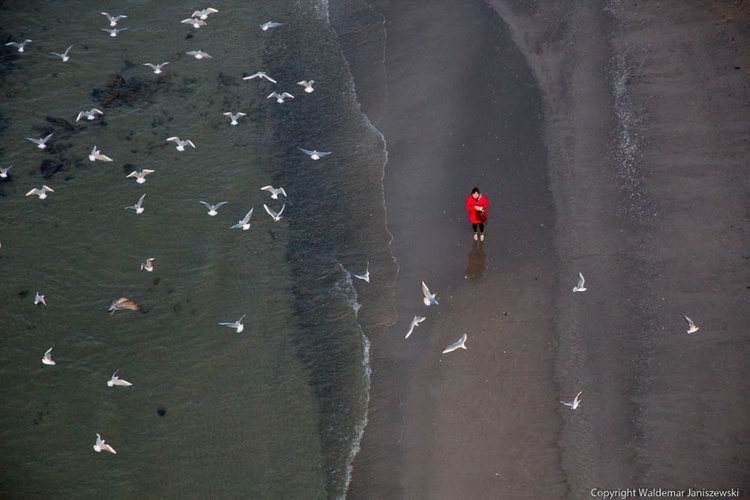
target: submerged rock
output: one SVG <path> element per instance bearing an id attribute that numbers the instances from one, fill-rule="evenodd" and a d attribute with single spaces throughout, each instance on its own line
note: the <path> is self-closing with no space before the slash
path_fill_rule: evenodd
<path id="1" fill-rule="evenodd" d="M 69 166 L 68 164 L 55 161 L 50 159 L 46 159 L 42 161 L 40 167 L 40 171 L 42 175 L 45 179 L 48 179 L 58 172 L 63 172 L 68 170 Z"/>

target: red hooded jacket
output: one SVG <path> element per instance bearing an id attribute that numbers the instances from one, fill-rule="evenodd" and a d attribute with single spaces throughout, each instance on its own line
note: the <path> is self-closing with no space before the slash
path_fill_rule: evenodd
<path id="1" fill-rule="evenodd" d="M 487 216 L 487 208 L 489 203 L 486 196 L 482 194 L 475 200 L 471 193 L 467 198 L 465 203 L 465 207 L 468 213 L 468 217 L 471 224 L 478 224 L 486 222 Z M 474 206 L 481 206 L 484 210 L 484 219 L 480 220 L 478 217 L 481 213 L 476 210 Z"/>

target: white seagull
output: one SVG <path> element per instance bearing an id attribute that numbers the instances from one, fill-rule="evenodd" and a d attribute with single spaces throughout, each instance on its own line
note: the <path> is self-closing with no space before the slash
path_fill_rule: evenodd
<path id="1" fill-rule="evenodd" d="M 141 268 L 142 272 L 144 270 L 148 272 L 153 272 L 154 268 L 152 263 L 157 259 L 153 258 L 147 258 L 145 262 L 141 264 L 140 270 Z"/>
<path id="2" fill-rule="evenodd" d="M 286 98 L 290 98 L 292 99 L 295 97 L 287 92 L 284 92 L 280 94 L 276 92 L 273 92 L 267 96 L 267 99 L 274 98 L 275 98 L 277 103 L 284 103 Z"/>
<path id="3" fill-rule="evenodd" d="M 370 281 L 369 263 L 368 261 L 366 267 L 366 271 L 365 273 L 360 275 L 358 274 L 353 274 L 353 276 L 357 278 L 367 282 L 368 284 Z"/>
<path id="4" fill-rule="evenodd" d="M 43 364 L 48 365 L 54 365 L 56 364 L 51 355 L 52 348 L 49 348 L 44 354 L 44 355 L 42 359 Z"/>
<path id="5" fill-rule="evenodd" d="M 583 275 L 579 271 L 579 279 L 577 285 L 571 290 L 574 292 L 584 292 L 588 289 L 584 286 L 585 284 L 585 280 Z"/>
<path id="6" fill-rule="evenodd" d="M 119 368 L 112 376 L 110 380 L 106 382 L 109 387 L 117 386 L 126 387 L 132 386 L 133 384 L 125 380 L 120 379 L 117 375 L 118 371 L 119 372 Z"/>
<path id="7" fill-rule="evenodd" d="M 573 400 L 574 401 L 560 401 L 560 403 L 574 410 L 578 408 L 580 404 L 580 395 L 582 394 L 582 390 L 580 392 L 576 394 Z"/>
<path id="8" fill-rule="evenodd" d="M 50 133 L 50 134 L 40 139 L 31 138 L 27 138 L 27 141 L 28 140 L 36 144 L 37 144 L 37 148 L 42 149 L 46 149 L 47 145 L 46 146 L 47 141 L 53 137 L 54 133 Z"/>
<path id="9" fill-rule="evenodd" d="M 96 433 L 96 442 L 93 448 L 96 452 L 107 451 L 113 454 L 118 453 L 108 444 L 106 444 L 105 440 L 101 438 L 100 434 Z"/>
<path id="10" fill-rule="evenodd" d="M 108 33 L 110 37 L 117 37 L 118 34 L 123 31 L 127 30 L 129 28 L 125 27 L 127 28 L 112 28 L 114 29 L 100 28 L 100 29 Z"/>
<path id="11" fill-rule="evenodd" d="M 49 53 L 51 54 L 61 58 L 62 62 L 68 62 L 70 58 L 69 57 L 69 52 L 73 46 L 74 45 L 70 45 L 63 53 L 51 52 Z"/>
<path id="12" fill-rule="evenodd" d="M 237 333 L 241 333 L 244 329 L 244 325 L 242 322 L 246 316 L 247 315 L 242 315 L 237 321 L 233 322 L 223 322 L 218 325 L 222 326 L 236 329 Z"/>
<path id="13" fill-rule="evenodd" d="M 83 111 L 79 112 L 76 118 L 77 123 L 80 119 L 85 117 L 87 120 L 92 121 L 96 118 L 97 115 L 101 115 L 105 114 L 100 110 L 95 108 L 90 109 L 92 110 L 87 111 Z"/>
<path id="14" fill-rule="evenodd" d="M 463 336 L 457 341 L 445 348 L 442 352 L 444 353 L 448 353 L 460 348 L 462 349 L 466 349 L 465 343 L 467 339 L 467 334 L 463 334 Z"/>
<path id="15" fill-rule="evenodd" d="M 285 208 L 285 204 L 283 205 L 281 209 L 278 213 L 276 212 L 265 204 L 263 204 L 264 207 L 266 211 L 273 219 L 276 222 L 280 221 L 282 212 L 283 212 Z"/>
<path id="16" fill-rule="evenodd" d="M 26 192 L 26 196 L 37 195 L 40 199 L 44 199 L 48 197 L 47 192 L 54 192 L 54 190 L 45 185 L 43 185 L 41 189 L 37 188 L 35 188 L 31 189 L 27 194 Z"/>
<path id="17" fill-rule="evenodd" d="M 0 178 L 8 178 L 9 176 L 9 171 L 12 166 L 7 166 L 9 167 L 0 167 Z"/>
<path id="18" fill-rule="evenodd" d="M 245 77 L 243 77 L 243 80 L 249 80 L 260 77 L 260 78 L 264 78 L 269 81 L 273 83 L 277 83 L 277 81 L 269 76 L 268 76 L 266 72 L 260 71 Z"/>
<path id="19" fill-rule="evenodd" d="M 254 208 L 251 208 L 249 212 L 245 216 L 244 218 L 239 221 L 236 225 L 231 226 L 231 229 L 236 229 L 249 230 L 251 226 L 250 222 L 249 222 L 252 216 Z"/>
<path id="20" fill-rule="evenodd" d="M 128 174 L 125 178 L 136 178 L 136 183 L 142 184 L 146 182 L 146 175 L 156 172 L 154 170 L 148 169 L 144 169 L 141 171 L 133 171 Z"/>
<path id="21" fill-rule="evenodd" d="M 415 315 L 411 322 L 408 330 L 404 338 L 408 340 L 409 336 L 413 333 L 414 328 L 416 327 L 427 318 L 424 317 Z"/>
<path id="22" fill-rule="evenodd" d="M 264 31 L 268 31 L 269 29 L 279 27 L 283 25 L 283 23 L 269 21 L 260 25 L 261 29 Z"/>
<path id="23" fill-rule="evenodd" d="M 144 193 L 135 205 L 125 207 L 125 209 L 130 209 L 135 210 L 136 214 L 141 214 L 145 209 L 142 205 L 144 199 L 146 195 L 145 193 Z"/>
<path id="24" fill-rule="evenodd" d="M 207 24 L 204 20 L 193 18 L 191 18 L 193 17 L 185 19 L 180 22 L 186 24 L 191 24 L 194 28 L 198 29 L 202 26 L 208 25 Z"/>
<path id="25" fill-rule="evenodd" d="M 699 330 L 699 327 L 695 325 L 695 323 L 690 318 L 685 315 L 684 318 L 688 324 L 688 329 L 686 333 L 691 334 Z"/>
<path id="26" fill-rule="evenodd" d="M 96 145 L 95 145 L 89 155 L 89 160 L 93 162 L 94 161 L 98 160 L 108 162 L 112 162 L 113 160 L 109 157 L 101 153 L 98 149 Z"/>
<path id="27" fill-rule="evenodd" d="M 426 306 L 434 305 L 438 305 L 438 301 L 436 299 L 436 294 L 431 294 L 429 289 L 423 280 L 421 283 L 422 291 L 424 296 L 423 301 Z"/>
<path id="28" fill-rule="evenodd" d="M 214 205 L 209 203 L 205 201 L 198 202 L 202 204 L 209 209 L 208 214 L 210 216 L 215 216 L 219 213 L 217 211 L 219 208 L 227 203 L 226 201 L 222 202 L 220 202 Z"/>
<path id="29" fill-rule="evenodd" d="M 217 9 L 209 7 L 210 8 L 203 9 L 199 11 L 195 11 L 192 15 L 191 17 L 195 17 L 199 18 L 203 20 L 207 19 L 210 14 L 216 13 L 220 12 Z"/>
<path id="30" fill-rule="evenodd" d="M 9 46 L 11 46 L 16 47 L 19 53 L 23 53 L 27 44 L 32 42 L 32 40 L 28 39 L 24 41 L 19 43 L 20 42 L 9 42 L 4 45 Z"/>
<path id="31" fill-rule="evenodd" d="M 45 298 L 45 296 L 37 291 L 35 294 L 34 303 L 36 305 L 40 304 L 40 303 L 46 306 L 47 306 Z"/>
<path id="32" fill-rule="evenodd" d="M 287 197 L 287 195 L 283 187 L 275 188 L 273 186 L 269 185 L 261 188 L 260 189 L 264 191 L 268 191 L 271 195 L 272 200 L 273 199 L 278 199 L 279 194 L 284 195 L 282 196 Z"/>
<path id="33" fill-rule="evenodd" d="M 120 20 L 127 18 L 127 15 L 122 15 L 112 16 L 109 14 L 105 12 L 101 12 L 101 15 L 107 17 L 110 23 L 110 27 L 115 27 Z"/>
<path id="34" fill-rule="evenodd" d="M 175 137 L 171 137 L 166 139 L 166 141 L 171 141 L 176 143 L 176 149 L 179 151 L 185 151 L 185 146 L 190 146 L 194 148 L 195 148 L 195 146 L 191 140 L 180 140 L 180 138 L 176 136 Z"/>
<path id="35" fill-rule="evenodd" d="M 312 93 L 314 90 L 313 86 L 314 82 L 314 80 L 304 81 L 305 80 L 298 82 L 297 83 L 297 84 L 303 86 L 306 93 Z"/>
<path id="36" fill-rule="evenodd" d="M 202 51 L 202 50 L 199 50 L 195 51 L 190 51 L 186 52 L 187 55 L 195 57 L 196 59 L 213 58 L 207 53 Z"/>
<path id="37" fill-rule="evenodd" d="M 236 113 L 226 112 L 222 115 L 229 117 L 231 120 L 231 125 L 237 125 L 238 123 L 238 119 L 242 117 L 246 116 L 246 113 L 238 112 Z"/>
<path id="38" fill-rule="evenodd" d="M 144 66 L 147 66 L 153 69 L 154 74 L 159 74 L 163 73 L 161 68 L 170 63 L 168 62 L 164 62 L 162 63 L 155 64 L 151 63 L 143 63 Z"/>
<path id="39" fill-rule="evenodd" d="M 301 148 L 297 148 L 309 156 L 313 160 L 318 160 L 322 158 L 324 156 L 330 155 L 332 153 L 330 152 L 322 152 L 315 150 L 308 150 Z"/>

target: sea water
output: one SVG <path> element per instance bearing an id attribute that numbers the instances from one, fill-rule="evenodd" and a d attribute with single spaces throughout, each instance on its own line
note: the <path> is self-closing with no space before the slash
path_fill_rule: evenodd
<path id="1" fill-rule="evenodd" d="M 361 321 L 367 310 L 384 311 L 392 298 L 377 280 L 394 276 L 383 202 L 382 177 L 386 156 L 385 141 L 363 113 L 325 1 L 221 1 L 199 30 L 182 23 L 198 6 L 193 2 L 18 1 L 0 5 L 1 59 L 0 166 L 12 166 L 9 179 L 0 179 L 0 387 L 0 492 L 8 497 L 117 498 L 332 498 L 344 496 L 367 417 L 369 365 L 367 325 L 390 321 L 384 316 Z M 127 296 L 144 310 L 106 313 L 111 300 Z M 128 29 L 111 38 L 102 28 L 111 28 L 101 11 L 129 16 L 117 25 Z M 118 455 L 93 452 L 96 432 L 112 445 Z M 179 153 L 167 137 L 191 139 L 196 147 Z M 115 370 L 134 386 L 109 388 L 106 383 Z M 156 171 L 141 185 L 125 175 L 144 168 Z M 248 231 L 229 229 L 251 209 L 255 210 Z M 44 184 L 55 190 L 44 201 L 25 193 Z M 87 155 L 95 145 L 114 162 L 90 162 Z M 79 110 L 102 109 L 102 117 L 75 122 Z M 274 200 L 261 186 L 283 186 L 289 196 Z M 227 202 L 212 218 L 198 201 Z M 54 133 L 45 151 L 26 140 Z M 246 316 L 242 333 L 218 325 Z M 297 148 L 333 152 L 315 162 Z M 281 221 L 275 222 L 264 212 L 263 203 L 277 211 L 285 205 Z M 266 97 L 274 91 L 294 94 L 282 105 Z M 21 55 L 5 42 L 33 39 Z M 266 71 L 278 84 L 262 79 L 242 80 L 257 71 Z M 184 52 L 201 49 L 213 57 L 197 61 Z M 307 95 L 297 81 L 315 79 L 315 91 Z M 145 194 L 143 214 L 125 210 Z M 222 113 L 247 112 L 236 127 Z M 43 365 L 40 358 L 50 346 L 56 366 Z M 73 44 L 67 64 L 49 53 L 62 51 Z M 168 62 L 160 76 L 142 64 Z M 155 257 L 153 273 L 140 270 L 141 262 Z M 260 23 L 279 21 L 283 26 L 263 32 Z M 45 295 L 48 306 L 33 304 L 36 291 Z M 369 267 L 372 283 L 355 278 Z"/>

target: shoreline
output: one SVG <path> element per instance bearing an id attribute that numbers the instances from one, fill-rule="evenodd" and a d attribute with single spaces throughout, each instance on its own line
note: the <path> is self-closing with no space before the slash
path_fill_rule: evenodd
<path id="1" fill-rule="evenodd" d="M 470 233 L 462 231 L 462 196 L 455 196 L 460 181 L 447 163 L 436 161 L 427 142 L 453 158 L 466 153 L 465 145 L 450 136 L 461 129 L 453 120 L 446 124 L 431 107 L 454 104 L 436 96 L 458 96 L 470 88 L 470 77 L 429 88 L 416 75 L 450 80 L 451 56 L 488 61 L 482 50 L 461 39 L 463 13 L 452 5 L 404 6 L 382 0 L 373 8 L 385 16 L 386 48 L 382 79 L 389 84 L 382 95 L 365 85 L 363 111 L 379 115 L 374 121 L 385 135 L 389 152 L 385 181 L 392 249 L 400 267 L 395 286 L 398 322 L 373 341 L 373 387 L 370 418 L 350 489 L 352 498 L 579 497 L 594 488 L 705 488 L 747 488 L 747 420 L 740 412 L 748 403 L 748 347 L 742 331 L 750 318 L 742 298 L 748 281 L 746 201 L 750 189 L 741 163 L 748 150 L 740 130 L 747 130 L 748 61 L 749 4 L 625 5 L 613 2 L 601 7 L 552 2 L 539 9 L 510 0 L 489 1 L 531 67 L 544 100 L 544 146 L 554 204 L 538 213 L 554 214 L 554 253 L 524 260 L 551 230 L 532 231 L 501 218 L 535 219 L 485 188 L 492 182 L 476 181 L 491 201 L 484 277 L 478 287 L 459 282 L 456 256 L 470 247 Z M 443 301 L 405 344 L 400 334 L 415 310 L 417 280 L 424 279 Z M 469 322 L 484 335 L 469 335 L 468 350 L 441 357 L 438 351 Z M 711 326 L 686 339 L 682 315 L 694 313 Z M 436 196 L 403 201 L 399 183 L 410 181 Z M 582 407 L 573 414 L 556 401 L 584 389 Z M 578 270 L 587 275 L 588 294 L 570 294 Z M 443 280 L 431 277 L 422 258 L 431 249 Z M 531 324 L 542 339 L 531 345 L 514 337 Z M 415 217 L 442 234 L 410 233 L 409 224 Z M 494 234 L 520 232 L 508 248 L 499 249 Z M 421 211 L 422 202 L 451 216 L 440 219 Z M 493 37 L 478 29 L 481 16 L 470 27 L 489 46 Z M 442 40 L 433 44 L 425 33 L 441 29 Z M 409 103 L 402 82 L 416 84 Z M 438 56 L 446 62 L 440 72 L 429 62 Z M 530 304 L 537 314 L 515 316 Z M 492 318 L 480 319 L 485 309 L 493 310 Z"/>
<path id="2" fill-rule="evenodd" d="M 472 497 L 486 498 L 490 480 L 495 494 L 515 496 L 519 490 L 506 482 L 508 476 L 523 477 L 525 483 L 538 482 L 538 492 L 566 491 L 556 456 L 547 452 L 556 441 L 559 428 L 557 390 L 553 378 L 554 346 L 551 293 L 556 277 L 552 233 L 554 227 L 553 202 L 548 187 L 541 121 L 541 104 L 533 79 L 519 52 L 502 33 L 502 20 L 481 1 L 458 5 L 448 1 L 426 5 L 396 5 L 380 2 L 373 7 L 385 20 L 385 66 L 380 74 L 387 85 L 381 94 L 364 84 L 352 64 L 358 94 L 363 93 L 362 108 L 386 138 L 388 154 L 384 184 L 392 251 L 400 268 L 395 282 L 396 324 L 370 336 L 373 373 L 369 421 L 355 464 L 349 494 L 352 498 L 455 497 L 467 494 L 467 483 L 452 480 L 456 468 L 486 478 L 473 483 Z M 463 204 L 473 185 L 478 185 L 490 200 L 487 239 L 483 244 L 473 243 Z M 423 279 L 438 296 L 441 305 L 427 309 L 421 302 L 420 283 Z M 440 352 L 463 333 L 468 333 L 467 350 L 444 355 Z M 415 313 L 428 317 L 407 341 L 403 337 Z M 484 417 L 476 423 L 454 411 L 463 407 L 476 408 Z M 510 443 L 524 456 L 498 456 L 497 451 Z M 539 465 L 556 472 L 540 480 L 535 471 Z M 447 430 L 456 427 L 463 429 L 462 439 L 457 441 Z M 464 65 L 465 49 L 481 64 Z M 473 89 L 490 89 L 491 98 L 478 98 Z M 368 57 L 354 46 L 346 58 Z M 507 399 L 519 402 L 508 409 Z"/>

